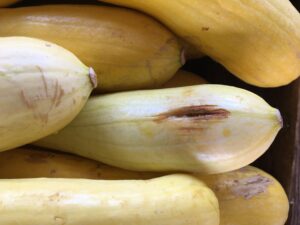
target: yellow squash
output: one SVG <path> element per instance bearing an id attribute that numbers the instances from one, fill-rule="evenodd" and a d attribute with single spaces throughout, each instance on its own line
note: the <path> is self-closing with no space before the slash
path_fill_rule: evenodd
<path id="1" fill-rule="evenodd" d="M 176 37 L 162 25 L 152 18 L 132 10 L 101 6 L 73 5 L 54 5 L 50 6 L 43 6 L 8 9 L 0 9 L 0 36 L 25 36 L 36 37 L 56 43 L 68 49 L 80 58 L 84 63 L 93 67 L 98 75 L 98 91 L 105 92 L 158 87 L 171 78 L 184 63 L 184 51 Z"/>
<path id="2" fill-rule="evenodd" d="M 220 208 L 220 225 L 283 225 L 287 219 L 289 207 L 288 200 L 284 190 L 277 180 L 266 173 L 256 168 L 249 166 L 239 170 L 222 174 L 203 176 L 196 174 L 193 175 L 206 183 L 215 193 L 218 199 Z M 41 149 L 37 150 L 27 146 L 19 149 L 4 152 L 0 153 L 0 178 L 35 178 L 40 177 L 63 178 L 77 178 L 100 179 L 112 180 L 119 179 L 147 179 L 162 176 L 162 174 L 155 173 L 135 172 L 120 169 L 80 157 L 64 153 L 52 152 Z"/>
<path id="3" fill-rule="evenodd" d="M 153 173 L 139 173 L 120 169 L 115 167 L 109 166 L 99 162 L 70 154 L 57 152 L 30 146 L 24 146 L 19 148 L 3 152 L 0 153 L 0 179 L 23 178 L 38 178 L 42 177 L 55 178 L 75 178 L 98 179 L 114 180 L 121 179 L 147 179 L 157 177 L 163 174 Z"/>
<path id="4" fill-rule="evenodd" d="M 2 37 L 0 40 L 0 151 L 11 149 L 37 140 L 53 133 L 61 129 L 73 120 L 85 104 L 92 90 L 97 83 L 96 76 L 91 68 L 87 67 L 83 64 L 70 52 L 54 44 L 44 41 L 36 39 L 21 37 Z"/>
<path id="5" fill-rule="evenodd" d="M 287 84 L 297 78 L 300 74 L 300 14 L 288 0 L 178 0 L 102 0 L 102 1 L 134 8 L 145 12 L 155 17 L 169 27 L 181 37 L 192 44 L 205 54 L 211 57 L 223 65 L 230 71 L 241 79 L 251 84 L 263 87 L 275 87 Z"/>
<path id="6" fill-rule="evenodd" d="M 207 84 L 208 82 L 199 75 L 194 73 L 188 72 L 183 70 L 179 70 L 170 80 L 163 85 L 162 86 L 161 88 L 166 88 L 181 87 L 195 85 L 203 84 Z"/>
<path id="7" fill-rule="evenodd" d="M 220 173 L 244 167 L 255 160 L 265 152 L 271 144 L 282 126 L 282 121 L 279 111 L 271 106 L 260 97 L 248 91 L 230 86 L 204 84 L 185 87 L 140 91 L 125 92 L 94 97 L 90 99 L 85 107 L 77 117 L 66 127 L 57 133 L 40 140 L 34 144 L 41 146 L 73 153 L 126 169 L 142 171 L 195 171 L 203 173 Z"/>
<path id="8" fill-rule="evenodd" d="M 203 183 L 189 175 L 171 175 L 150 180 L 131 180 L 107 181 L 80 179 L 53 179 L 55 178 L 0 180 L 0 188 L 1 210 L 0 225 L 53 225 L 60 224 L 81 225 L 85 224 L 90 225 L 120 225 L 124 224 L 137 225 L 219 225 L 219 215 L 218 202 L 213 192 Z"/>
<path id="9" fill-rule="evenodd" d="M 289 206 L 289 202 L 284 190 L 278 181 L 268 174 L 257 168 L 248 166 L 239 170 L 222 174 L 205 176 L 195 175 L 207 184 L 215 193 L 219 201 L 220 209 L 220 214 L 221 220 L 220 225 L 284 225 L 288 218 Z"/>
<path id="10" fill-rule="evenodd" d="M 0 7 L 4 7 L 15 3 L 21 0 L 0 0 Z"/>

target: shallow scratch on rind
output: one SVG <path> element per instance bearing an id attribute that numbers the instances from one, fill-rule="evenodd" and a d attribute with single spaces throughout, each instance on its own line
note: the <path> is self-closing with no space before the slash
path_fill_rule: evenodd
<path id="1" fill-rule="evenodd" d="M 56 78 L 54 89 L 54 95 L 52 99 L 52 106 L 55 105 L 57 96 L 58 94 L 58 81 Z"/>
<path id="2" fill-rule="evenodd" d="M 21 90 L 20 95 L 23 102 L 24 102 L 28 109 L 33 109 L 34 108 L 32 103 L 28 101 L 28 100 L 25 95 L 24 90 Z"/>
<path id="3" fill-rule="evenodd" d="M 60 87 L 59 89 L 59 93 L 57 97 L 57 100 L 55 105 L 56 107 L 60 105 L 61 101 L 61 100 L 64 95 L 65 94 L 63 89 Z"/>
<path id="4" fill-rule="evenodd" d="M 43 70 L 38 66 L 36 66 L 39 71 L 40 71 L 43 84 L 45 92 L 47 97 L 49 97 L 48 88 L 48 87 L 45 77 Z"/>

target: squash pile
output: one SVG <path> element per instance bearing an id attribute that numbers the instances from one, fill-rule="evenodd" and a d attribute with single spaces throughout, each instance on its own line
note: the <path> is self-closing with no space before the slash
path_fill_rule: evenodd
<path id="1" fill-rule="evenodd" d="M 267 173 L 250 165 L 267 151 L 283 126 L 282 113 L 253 92 L 237 87 L 210 83 L 198 75 L 181 69 L 187 60 L 206 55 L 220 63 L 233 74 L 247 83 L 261 87 L 279 87 L 290 83 L 300 75 L 300 15 L 289 1 L 275 0 L 221 0 L 102 0 L 113 5 L 98 3 L 87 5 L 64 4 L 31 6 L 0 8 L 0 201 L 1 208 L 0 225 L 166 225 L 285 225 L 289 211 L 289 201 L 284 189 L 276 179 Z M 0 0 L 0 7 L 8 6 L 18 1 Z"/>

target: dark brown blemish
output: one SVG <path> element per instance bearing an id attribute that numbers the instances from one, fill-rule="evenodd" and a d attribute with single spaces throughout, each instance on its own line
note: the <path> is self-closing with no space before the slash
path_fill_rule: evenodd
<path id="1" fill-rule="evenodd" d="M 210 28 L 208 27 L 202 27 L 202 31 L 209 31 Z"/>
<path id="2" fill-rule="evenodd" d="M 197 121 L 198 120 L 216 120 L 225 119 L 229 117 L 230 113 L 228 110 L 220 108 L 216 108 L 218 107 L 214 105 L 201 105 L 199 106 L 191 106 L 183 107 L 164 113 L 158 115 L 155 120 L 156 122 L 160 122 L 167 119 L 188 119 Z"/>

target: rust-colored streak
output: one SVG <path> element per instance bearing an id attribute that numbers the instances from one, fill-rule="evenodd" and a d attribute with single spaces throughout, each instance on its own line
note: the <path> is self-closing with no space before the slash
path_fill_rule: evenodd
<path id="1" fill-rule="evenodd" d="M 58 80 L 56 80 L 54 88 L 54 94 L 52 100 L 52 106 L 54 106 L 58 107 L 60 105 L 62 97 L 63 97 L 65 93 L 61 86 L 59 84 Z"/>
<path id="2" fill-rule="evenodd" d="M 191 106 L 183 107 L 160 114 L 156 117 L 155 121 L 158 122 L 169 119 L 187 119 L 196 121 L 201 120 L 218 120 L 225 119 L 229 117 L 230 113 L 228 110 L 220 108 L 216 108 L 218 107 L 214 105 L 202 105 L 198 106 Z"/>
<path id="3" fill-rule="evenodd" d="M 46 97 L 49 97 L 48 88 L 48 87 L 44 73 L 42 69 L 38 66 L 36 66 L 39 71 L 41 74 L 41 76 L 44 88 L 46 95 Z"/>
<path id="4" fill-rule="evenodd" d="M 25 95 L 24 90 L 21 90 L 20 95 L 22 100 L 25 104 L 28 109 L 33 109 L 34 108 L 34 104 L 33 106 L 32 102 L 29 101 Z"/>
<path id="5" fill-rule="evenodd" d="M 60 105 L 61 101 L 61 100 L 64 95 L 65 94 L 63 89 L 60 87 L 59 92 L 57 99 L 56 105 L 54 106 L 58 107 Z"/>

